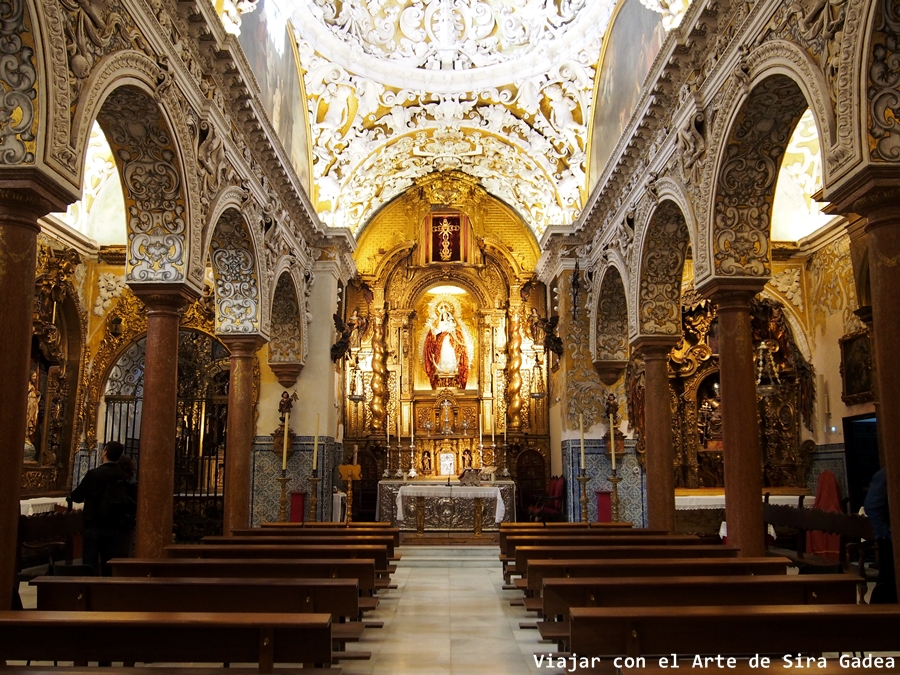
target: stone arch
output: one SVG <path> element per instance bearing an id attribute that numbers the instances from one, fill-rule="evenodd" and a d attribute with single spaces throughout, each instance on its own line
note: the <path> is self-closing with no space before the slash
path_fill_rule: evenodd
<path id="1" fill-rule="evenodd" d="M 690 234 L 688 225 L 681 207 L 673 200 L 666 198 L 660 202 L 651 215 L 641 238 L 639 267 L 637 276 L 632 282 L 634 303 L 632 337 L 639 335 L 680 336 L 682 332 L 680 299 L 683 269 L 690 243 Z"/>
<path id="2" fill-rule="evenodd" d="M 724 99 L 737 101 L 730 115 L 721 116 L 712 135 L 719 150 L 712 152 L 717 161 L 711 162 L 705 179 L 711 187 L 704 225 L 708 228 L 704 242 L 711 263 L 698 270 L 698 288 L 708 276 L 766 278 L 771 274 L 769 245 L 772 207 L 781 161 L 797 123 L 810 104 L 810 83 L 814 78 L 787 66 L 796 65 L 777 56 L 793 53 L 796 49 L 776 42 L 765 49 L 759 47 L 745 65 L 745 80 L 735 75 Z M 812 98 L 812 109 L 821 138 L 827 139 L 834 133 L 830 112 Z M 817 85 L 813 91 L 821 93 Z"/>
<path id="3" fill-rule="evenodd" d="M 259 333 L 261 326 L 261 296 L 257 260 L 254 244 L 244 217 L 236 208 L 227 208 L 222 211 L 211 234 L 210 243 L 210 258 L 215 284 L 215 318 L 217 334 L 240 334 Z"/>
<path id="4" fill-rule="evenodd" d="M 139 52 L 123 51 L 103 57 L 87 79 L 76 106 L 72 125 L 71 144 L 76 156 L 82 158 L 76 171 L 80 182 L 83 171 L 83 159 L 94 119 L 99 123 L 113 152 L 125 196 L 128 245 L 126 260 L 126 278 L 131 282 L 177 282 L 189 280 L 199 287 L 203 276 L 199 225 L 195 222 L 201 212 L 196 164 L 190 144 L 180 141 L 192 137 L 177 95 L 167 77 L 153 60 Z"/>
<path id="5" fill-rule="evenodd" d="M 282 386 L 289 387 L 294 385 L 302 369 L 304 360 L 304 326 L 299 289 L 291 273 L 285 269 L 280 275 L 275 285 L 272 301 L 269 347 L 269 364 Z"/>
<path id="6" fill-rule="evenodd" d="M 790 302 L 786 302 L 784 298 L 771 291 L 768 286 L 760 292 L 759 297 L 777 301 L 781 306 L 785 317 L 793 333 L 794 342 L 807 362 L 812 362 L 812 353 L 806 331 L 803 327 L 802 318 L 795 307 Z"/>
<path id="7" fill-rule="evenodd" d="M 444 270 L 436 269 L 417 278 L 414 283 L 410 284 L 403 295 L 403 307 L 413 307 L 423 293 L 433 286 L 441 284 L 448 283 L 448 278 Z M 461 286 L 471 293 L 479 307 L 486 308 L 492 307 L 490 292 L 470 275 L 459 275 L 452 278 L 452 283 Z"/>

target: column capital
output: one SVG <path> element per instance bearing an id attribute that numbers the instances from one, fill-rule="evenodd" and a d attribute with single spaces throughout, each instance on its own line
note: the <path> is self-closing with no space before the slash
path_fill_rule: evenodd
<path id="1" fill-rule="evenodd" d="M 172 283 L 149 283 L 129 282 L 129 286 L 134 294 L 144 303 L 149 312 L 166 313 L 179 312 L 183 306 L 197 299 L 200 295 L 199 291 L 192 286 L 182 282 Z"/>
<path id="2" fill-rule="evenodd" d="M 7 171 L 0 172 L 0 214 L 5 218 L 12 216 L 27 220 L 34 220 L 32 227 L 37 228 L 36 220 L 54 211 L 63 211 L 80 196 L 80 189 L 75 197 L 70 187 L 63 186 L 34 167 L 15 167 Z"/>
<path id="3" fill-rule="evenodd" d="M 697 288 L 697 292 L 716 303 L 719 309 L 730 309 L 748 306 L 753 297 L 762 291 L 769 278 L 747 277 L 732 278 L 728 277 L 713 277 Z"/>
<path id="4" fill-rule="evenodd" d="M 896 165 L 880 165 L 870 164 L 857 173 L 827 191 L 824 196 L 824 201 L 830 202 L 830 206 L 825 210 L 829 213 L 843 215 L 848 217 L 852 214 L 862 215 L 870 219 L 873 212 L 888 204 L 892 204 L 896 213 L 896 205 L 900 199 L 900 187 L 896 187 L 900 179 L 900 172 Z"/>
<path id="5" fill-rule="evenodd" d="M 258 351 L 267 341 L 263 336 L 256 334 L 217 334 L 216 337 L 229 349 L 232 358 L 239 357 L 253 357 Z"/>
<path id="6" fill-rule="evenodd" d="M 631 340 L 631 346 L 632 352 L 639 352 L 647 359 L 667 358 L 671 350 L 678 342 L 679 338 L 674 336 L 666 335 L 641 335 Z"/>

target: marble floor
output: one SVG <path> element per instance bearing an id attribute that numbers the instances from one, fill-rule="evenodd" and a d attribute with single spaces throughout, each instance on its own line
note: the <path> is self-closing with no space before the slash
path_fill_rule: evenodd
<path id="1" fill-rule="evenodd" d="M 537 630 L 519 630 L 519 622 L 530 619 L 523 607 L 511 607 L 508 600 L 522 597 L 520 592 L 502 590 L 503 580 L 497 549 L 490 547 L 493 562 L 467 567 L 457 558 L 446 560 L 446 567 L 439 558 L 426 567 L 407 565 L 401 559 L 393 579 L 399 588 L 378 593 L 381 600 L 378 610 L 367 614 L 366 619 L 385 621 L 384 629 L 366 629 L 363 641 L 347 648 L 372 651 L 372 659 L 368 661 L 344 661 L 340 665 L 346 675 L 399 675 L 405 673 L 420 675 L 525 675 L 539 672 L 546 675 L 555 675 L 564 671 L 535 667 L 533 655 L 555 648 L 555 644 L 541 642 Z"/>

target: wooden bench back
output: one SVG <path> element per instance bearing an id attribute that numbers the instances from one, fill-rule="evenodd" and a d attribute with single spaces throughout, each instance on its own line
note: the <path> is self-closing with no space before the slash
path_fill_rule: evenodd
<path id="1" fill-rule="evenodd" d="M 249 579 L 215 578 L 65 577 L 44 576 L 35 579 L 30 583 L 37 587 L 37 609 L 47 611 L 72 611 L 233 612 L 267 612 L 327 613 L 336 622 L 346 617 L 354 620 L 359 617 L 359 585 L 356 579 Z"/>
<path id="2" fill-rule="evenodd" d="M 538 530 L 534 528 L 521 529 L 509 528 L 499 532 L 499 541 L 502 553 L 506 553 L 506 540 L 511 537 L 540 537 L 551 542 L 556 539 L 574 536 L 599 538 L 612 537 L 631 537 L 664 536 L 670 534 L 665 530 L 606 528 L 585 528 Z"/>
<path id="3" fill-rule="evenodd" d="M 270 673 L 274 663 L 331 663 L 331 617 L 326 614 L 191 613 L 121 612 L 35 612 L 0 612 L 0 664 L 5 660 L 163 662 L 189 663 L 204 662 L 242 662 L 259 663 L 259 672 Z"/>
<path id="4" fill-rule="evenodd" d="M 323 521 L 321 522 L 308 522 L 304 523 L 288 522 L 262 522 L 260 527 L 277 529 L 305 528 L 311 529 L 320 528 L 379 528 L 392 528 L 391 522 L 369 521 L 352 522 L 348 523 L 339 521 Z"/>
<path id="5" fill-rule="evenodd" d="M 766 575 L 762 576 L 740 575 L 718 576 L 597 578 L 579 579 L 543 579 L 542 610 L 546 617 L 568 620 L 568 610 L 572 607 L 668 606 L 706 605 L 805 604 L 853 604 L 856 600 L 856 579 L 849 575 Z"/>
<path id="6" fill-rule="evenodd" d="M 552 559 L 580 559 L 647 558 L 651 559 L 674 558 L 736 558 L 739 552 L 736 547 L 719 545 L 715 546 L 684 546 L 673 545 L 669 546 L 571 546 L 565 547 L 543 546 L 521 546 L 516 549 L 515 560 L 516 572 L 527 576 L 529 560 Z"/>
<path id="7" fill-rule="evenodd" d="M 535 560 L 528 565 L 527 590 L 540 594 L 545 579 L 554 578 L 621 577 L 690 576 L 723 575 L 786 575 L 790 559 L 776 557 L 749 557 L 745 558 L 697 558 L 651 559 L 644 558 L 597 560 Z"/>
<path id="8" fill-rule="evenodd" d="M 330 579 L 356 579 L 361 592 L 370 592 L 374 590 L 376 581 L 375 561 L 371 559 L 245 559 L 114 559 L 109 562 L 113 577 L 192 577 Z"/>
<path id="9" fill-rule="evenodd" d="M 234 528 L 231 535 L 243 537 L 253 536 L 270 537 L 276 536 L 297 537 L 342 536 L 356 537 L 366 535 L 385 536 L 392 536 L 395 547 L 400 545 L 400 532 L 398 528 L 380 527 L 382 528 L 346 527 L 268 527 L 264 528 Z"/>
<path id="10" fill-rule="evenodd" d="M 501 552 L 511 557 L 515 555 L 515 549 L 520 546 L 549 546 L 558 547 L 581 546 L 649 546 L 678 545 L 682 546 L 709 545 L 707 541 L 694 535 L 639 535 L 633 536 L 629 534 L 580 534 L 571 534 L 547 536 L 518 534 L 505 537 L 505 542 L 501 540 Z"/>
<path id="11" fill-rule="evenodd" d="M 34 555 L 51 556 L 55 553 L 62 553 L 67 564 L 72 564 L 74 555 L 73 548 L 75 537 L 83 532 L 83 511 L 70 511 L 68 512 L 51 512 L 19 516 L 18 523 L 15 568 L 16 573 L 22 572 L 23 556 Z"/>
<path id="12" fill-rule="evenodd" d="M 758 605 L 731 607 L 661 607 L 571 608 L 570 613 L 570 649 L 581 656 L 696 654 L 794 654 L 800 653 L 896 651 L 900 625 L 900 608 L 896 605 L 849 605 L 774 606 Z"/>
<path id="13" fill-rule="evenodd" d="M 166 555 L 171 558 L 258 558 L 272 559 L 279 558 L 296 559 L 333 558 L 360 559 L 358 558 L 374 559 L 377 571 L 386 571 L 388 567 L 388 558 L 386 546 L 364 545 L 353 546 L 345 545 L 248 545 L 175 545 L 165 547 Z"/>
<path id="14" fill-rule="evenodd" d="M 285 532 L 280 535 L 270 536 L 208 536 L 201 539 L 201 545 L 250 545 L 257 546 L 262 545 L 285 546 L 291 545 L 314 546 L 330 545 L 351 546 L 373 545 L 386 547 L 389 558 L 394 556 L 394 541 L 392 536 L 375 536 L 371 535 L 355 536 L 288 536 Z"/>

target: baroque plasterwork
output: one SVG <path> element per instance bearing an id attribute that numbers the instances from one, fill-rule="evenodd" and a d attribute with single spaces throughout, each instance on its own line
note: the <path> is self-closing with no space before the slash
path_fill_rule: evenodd
<path id="1" fill-rule="evenodd" d="M 551 223 L 570 222 L 577 217 L 584 200 L 587 127 L 593 95 L 594 67 L 611 10 L 611 2 L 516 3 L 516 13 L 501 14 L 507 20 L 498 24 L 489 3 L 430 1 L 412 3 L 398 16 L 377 22 L 377 30 L 367 30 L 362 15 L 384 3 L 367 7 L 346 5 L 342 14 L 329 5 L 317 13 L 313 3 L 299 6 L 294 17 L 311 118 L 317 208 L 323 221 L 332 227 L 348 226 L 356 233 L 380 206 L 409 186 L 414 178 L 436 171 L 457 168 L 481 179 L 484 188 L 514 206 L 538 236 Z M 519 25 L 525 54 L 496 52 L 494 65 L 470 63 L 472 69 L 429 69 L 427 52 L 435 46 L 427 30 L 416 31 L 409 22 L 419 4 L 424 16 L 432 9 L 440 15 L 468 16 L 473 7 L 497 32 Z M 350 65 L 350 56 L 363 50 L 357 39 L 366 39 L 372 50 L 388 52 L 393 30 L 412 30 L 420 39 L 409 43 L 422 62 L 372 58 Z M 439 34 L 465 50 L 474 45 L 453 32 L 474 27 L 464 22 Z M 573 28 L 561 24 L 548 33 L 544 13 L 571 13 Z M 432 55 L 450 53 L 443 46 Z"/>
<path id="2" fill-rule="evenodd" d="M 139 282 L 174 282 L 185 278 L 185 240 L 188 234 L 188 224 L 184 184 L 176 163 L 177 151 L 170 133 L 161 118 L 157 104 L 144 93 L 131 88 L 120 88 L 113 92 L 106 100 L 98 118 L 114 151 L 121 176 L 127 213 L 128 237 L 127 279 Z"/>
<path id="3" fill-rule="evenodd" d="M 865 328 L 854 312 L 858 307 L 858 303 L 850 253 L 850 237 L 845 235 L 812 254 L 807 265 L 807 270 L 812 318 L 816 326 L 822 327 L 829 316 L 841 311 L 845 335 Z"/>
<path id="4" fill-rule="evenodd" d="M 215 280 L 216 320 L 216 330 L 218 334 L 253 333 L 260 331 L 260 289 L 253 244 L 243 217 L 237 209 L 228 209 L 220 216 L 213 233 L 210 256 Z"/>
<path id="5" fill-rule="evenodd" d="M 0 41 L 3 45 L 4 63 L 0 78 L 0 110 L 4 111 L 0 124 L 0 165 L 34 164 L 35 160 L 36 140 L 39 120 L 38 116 L 37 73 L 34 63 L 34 39 L 25 0 L 10 0 L 0 5 Z"/>
<path id="6" fill-rule="evenodd" d="M 683 269 L 690 240 L 687 223 L 678 205 L 667 200 L 653 213 L 645 234 L 639 276 L 637 281 L 638 295 L 637 319 L 640 333 L 648 335 L 679 335 L 681 331 L 681 303 L 680 298 Z"/>
<path id="7" fill-rule="evenodd" d="M 870 48 L 868 72 L 869 87 L 867 92 L 868 104 L 867 112 L 869 153 L 872 159 L 879 162 L 895 162 L 900 160 L 900 133 L 897 129 L 897 117 L 900 112 L 900 70 L 897 66 L 897 60 L 900 55 L 900 9 L 895 2 L 880 1 L 876 16 L 874 40 Z"/>
<path id="8" fill-rule="evenodd" d="M 605 272 L 600 286 L 596 312 L 595 353 L 595 360 L 606 360 L 623 361 L 628 359 L 628 310 L 624 284 L 616 266 L 609 266 Z"/>
<path id="9" fill-rule="evenodd" d="M 269 363 L 300 363 L 303 359 L 303 345 L 301 321 L 302 315 L 293 280 L 290 274 L 286 272 L 280 276 L 274 292 L 271 314 L 271 330 L 269 342 Z"/>

